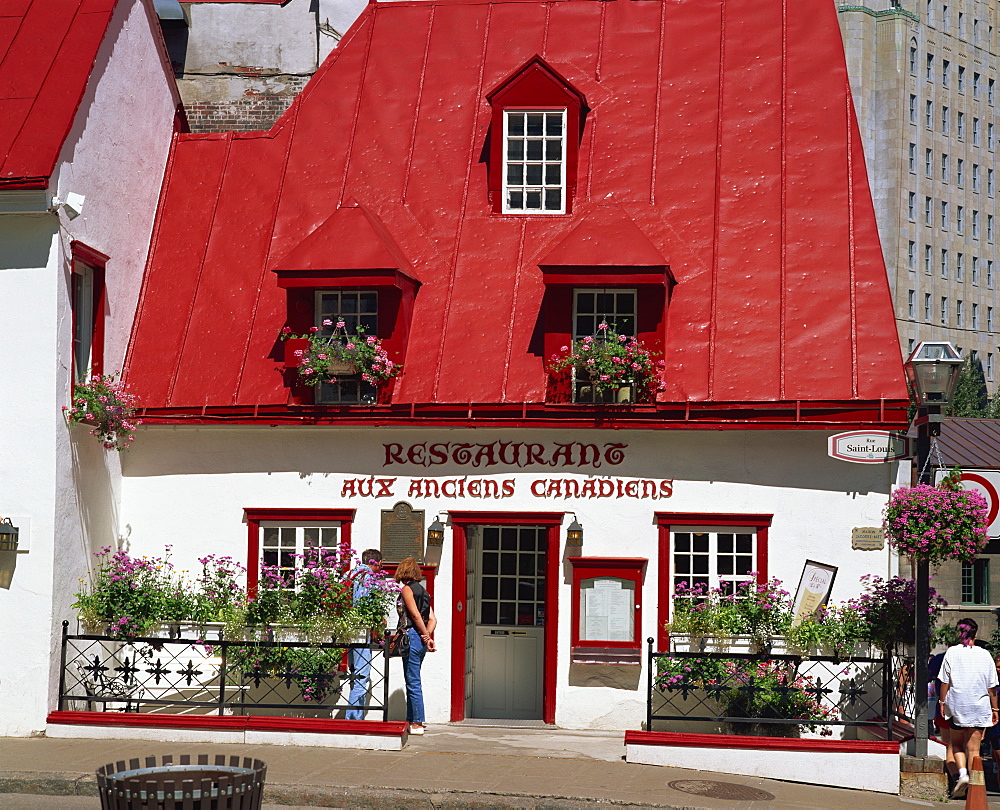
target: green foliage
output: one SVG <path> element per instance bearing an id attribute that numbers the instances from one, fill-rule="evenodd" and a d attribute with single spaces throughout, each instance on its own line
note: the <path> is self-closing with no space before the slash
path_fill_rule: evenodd
<path id="1" fill-rule="evenodd" d="M 977 359 L 973 360 L 971 354 L 966 356 L 958 376 L 951 405 L 951 415 L 956 417 L 977 418 L 992 418 L 992 405 L 1000 404 L 989 400 L 988 393 L 982 362 Z"/>
<path id="2" fill-rule="evenodd" d="M 667 632 L 692 634 L 699 636 L 719 636 L 745 634 L 763 642 L 776 635 L 783 635 L 790 625 L 791 611 L 789 593 L 782 588 L 779 580 L 773 579 L 761 585 L 754 580 L 741 582 L 730 592 L 720 588 L 710 590 L 701 585 L 689 586 L 683 582 L 678 584 L 675 590 L 672 619 L 666 626 Z"/>
<path id="3" fill-rule="evenodd" d="M 817 650 L 823 653 L 844 657 L 851 655 L 856 645 L 868 641 L 868 626 L 858 609 L 849 605 L 830 605 L 821 609 L 817 615 L 789 628 L 786 634 L 789 645 L 795 649 L 803 651 Z"/>

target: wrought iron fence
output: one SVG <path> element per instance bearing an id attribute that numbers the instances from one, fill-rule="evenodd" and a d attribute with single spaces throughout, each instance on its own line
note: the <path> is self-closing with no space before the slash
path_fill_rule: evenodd
<path id="1" fill-rule="evenodd" d="M 271 715 L 328 718 L 347 708 L 377 713 L 386 720 L 389 695 L 388 657 L 378 644 L 268 640 L 238 641 L 179 637 L 118 640 L 99 635 L 70 635 L 65 621 L 62 633 L 59 710 L 92 710 L 176 714 L 229 715 Z M 362 703 L 350 704 L 351 687 L 362 676 L 352 667 L 359 655 L 370 660 L 367 688 Z"/>
<path id="2" fill-rule="evenodd" d="M 835 656 L 718 651 L 710 652 L 655 652 L 652 637 L 648 641 L 648 680 L 647 729 L 775 736 L 797 736 L 803 729 L 832 736 L 834 727 L 866 727 L 886 739 L 893 739 L 894 725 L 913 723 L 913 659 L 895 656 Z"/>

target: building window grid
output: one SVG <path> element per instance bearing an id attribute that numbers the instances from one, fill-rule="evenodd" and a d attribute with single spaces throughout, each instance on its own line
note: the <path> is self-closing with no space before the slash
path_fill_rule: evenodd
<path id="1" fill-rule="evenodd" d="M 907 249 L 907 266 L 910 271 L 915 271 L 915 244 L 912 240 L 908 240 Z"/>
<path id="2" fill-rule="evenodd" d="M 950 81 L 950 64 L 949 60 L 943 59 L 941 63 L 941 71 L 942 87 L 949 87 Z"/>
<path id="3" fill-rule="evenodd" d="M 971 327 L 974 331 L 979 329 L 979 323 L 978 304 L 974 302 L 971 305 Z"/>
<path id="4" fill-rule="evenodd" d="M 933 125 L 933 102 L 929 100 L 925 102 L 925 125 L 927 129 L 932 129 Z"/>
<path id="5" fill-rule="evenodd" d="M 961 157 L 956 160 L 956 182 L 959 187 L 964 186 L 964 161 Z"/>
<path id="6" fill-rule="evenodd" d="M 973 146 L 980 146 L 980 130 L 979 119 L 974 117 L 972 127 L 972 142 Z"/>
<path id="7" fill-rule="evenodd" d="M 972 257 L 971 262 L 971 280 L 973 284 L 979 284 L 979 257 Z"/>
<path id="8" fill-rule="evenodd" d="M 986 379 L 989 381 L 993 381 L 994 377 L 994 357 L 993 353 L 987 353 L 986 372 Z"/>
<path id="9" fill-rule="evenodd" d="M 916 294 L 914 290 L 908 290 L 907 298 L 908 316 L 911 320 L 915 318 L 915 296 Z"/>
<path id="10" fill-rule="evenodd" d="M 960 328 L 964 326 L 964 302 L 961 300 L 956 300 L 955 308 L 956 316 L 956 326 Z"/>
<path id="11" fill-rule="evenodd" d="M 941 225 L 942 230 L 947 230 L 949 226 L 949 203 L 946 201 L 941 201 L 940 207 Z"/>
<path id="12" fill-rule="evenodd" d="M 933 151 L 930 149 L 925 149 L 925 176 L 931 179 L 933 172 Z"/>
<path id="13" fill-rule="evenodd" d="M 945 134 L 949 133 L 950 119 L 950 110 L 948 106 L 942 106 L 941 127 L 941 132 Z"/>
<path id="14" fill-rule="evenodd" d="M 341 523 L 337 522 L 333 523 L 302 524 L 291 522 L 286 524 L 275 522 L 262 522 L 260 526 L 261 537 L 260 560 L 262 565 L 278 569 L 287 584 L 296 585 L 296 570 L 302 567 L 302 556 L 308 548 L 329 549 L 334 551 L 338 547 Z"/>
<path id="15" fill-rule="evenodd" d="M 505 626 L 536 625 L 544 607 L 545 593 L 545 562 L 547 551 L 547 531 L 544 527 L 522 526 L 486 526 L 482 529 L 480 614 L 478 618 L 481 624 Z"/>
<path id="16" fill-rule="evenodd" d="M 994 240 L 994 219 L 993 215 L 987 214 L 987 241 L 992 243 Z"/>
<path id="17" fill-rule="evenodd" d="M 956 117 L 956 128 L 957 136 L 960 140 L 964 138 L 965 129 L 964 114 L 963 112 L 959 111 Z"/>
<path id="18" fill-rule="evenodd" d="M 323 335 L 332 334 L 338 322 L 344 322 L 346 332 L 353 335 L 360 327 L 369 335 L 378 336 L 378 292 L 373 290 L 347 290 L 327 291 L 319 290 L 315 296 L 315 324 Z M 375 388 L 354 375 L 344 375 L 337 378 L 336 382 L 322 382 L 316 388 L 316 400 L 318 404 L 342 404 L 373 403 L 376 397 Z"/>
<path id="19" fill-rule="evenodd" d="M 925 221 L 925 225 L 930 226 L 932 225 L 932 206 L 933 202 L 931 197 L 925 197 L 924 216 Z"/>
<path id="20" fill-rule="evenodd" d="M 948 321 L 948 297 L 941 297 L 940 302 L 940 320 L 942 324 L 947 325 Z"/>
<path id="21" fill-rule="evenodd" d="M 989 604 L 989 559 L 980 558 L 969 562 L 961 562 L 961 598 L 963 604 L 972 605 L 984 605 Z"/>
<path id="22" fill-rule="evenodd" d="M 964 206 L 958 205 L 960 206 L 956 206 L 956 231 L 960 234 L 964 232 Z"/>
<path id="23" fill-rule="evenodd" d="M 912 75 L 916 75 L 917 56 L 917 48 L 911 45 L 909 52 L 909 73 Z"/>
<path id="24" fill-rule="evenodd" d="M 915 221 L 915 192 L 908 192 L 907 201 L 908 218 L 911 222 Z"/>
<path id="25" fill-rule="evenodd" d="M 908 149 L 908 168 L 911 173 L 915 172 L 915 163 L 916 145 L 910 142 Z"/>
<path id="26" fill-rule="evenodd" d="M 932 297 L 930 293 L 924 293 L 924 321 L 929 323 L 931 321 L 931 317 Z"/>
<path id="27" fill-rule="evenodd" d="M 565 188 L 566 142 L 565 134 L 566 110 L 504 110 L 504 213 L 561 214 L 565 212 Z"/>
<path id="28" fill-rule="evenodd" d="M 958 92 L 964 92 L 965 86 L 965 74 L 966 70 L 964 66 L 957 66 L 957 88 Z"/>
<path id="29" fill-rule="evenodd" d="M 972 171 L 972 192 L 979 192 L 979 183 L 980 173 L 978 164 L 973 164 Z"/>
<path id="30" fill-rule="evenodd" d="M 988 104 L 994 104 L 994 93 L 995 79 L 989 78 L 987 84 L 987 98 Z"/>
<path id="31" fill-rule="evenodd" d="M 980 84 L 980 75 L 977 71 L 973 73 L 972 88 L 972 94 L 974 98 L 978 98 L 979 94 Z"/>
<path id="32" fill-rule="evenodd" d="M 948 267 L 948 249 L 941 249 L 940 258 L 941 256 L 940 266 L 941 274 L 941 278 L 945 279 L 949 276 Z"/>
<path id="33" fill-rule="evenodd" d="M 910 94 L 909 99 L 909 106 L 908 111 L 909 121 L 912 125 L 917 123 L 917 98 L 915 94 Z"/>
<path id="34" fill-rule="evenodd" d="M 994 170 L 991 168 L 987 168 L 987 192 L 988 196 L 994 196 Z"/>
<path id="35" fill-rule="evenodd" d="M 633 289 L 604 289 L 600 290 L 582 289 L 574 291 L 574 339 L 578 340 L 588 336 L 598 335 L 600 323 L 606 323 L 620 335 L 636 336 L 637 291 Z"/>
<path id="36" fill-rule="evenodd" d="M 934 77 L 933 78 L 934 66 L 934 54 L 927 54 L 926 59 L 926 72 L 925 77 L 928 82 L 932 82 Z"/>
<path id="37" fill-rule="evenodd" d="M 987 310 L 986 326 L 987 332 L 993 332 L 993 307 L 988 305 Z"/>
<path id="38" fill-rule="evenodd" d="M 949 155 L 946 153 L 942 153 L 941 158 L 941 181 L 947 183 L 949 180 Z"/>
<path id="39" fill-rule="evenodd" d="M 729 530 L 721 528 L 688 529 L 672 532 L 672 563 L 673 593 L 683 583 L 690 587 L 702 586 L 705 590 L 719 588 L 725 593 L 734 593 L 740 582 L 753 582 L 756 554 L 756 533 L 742 527 Z"/>
<path id="40" fill-rule="evenodd" d="M 980 230 L 979 225 L 980 223 L 979 212 L 974 210 L 972 213 L 972 236 L 974 239 L 978 239 Z"/>
<path id="41" fill-rule="evenodd" d="M 956 280 L 960 282 L 964 281 L 964 254 L 960 253 L 956 253 Z"/>
<path id="42" fill-rule="evenodd" d="M 925 273 L 929 275 L 932 271 L 932 247 L 929 245 L 924 245 L 924 261 Z"/>
<path id="43" fill-rule="evenodd" d="M 987 260 L 987 275 L 986 279 L 987 287 L 992 289 L 993 285 L 993 260 Z"/>

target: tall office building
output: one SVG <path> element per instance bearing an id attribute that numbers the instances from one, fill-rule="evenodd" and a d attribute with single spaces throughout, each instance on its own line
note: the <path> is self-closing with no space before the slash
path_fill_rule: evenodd
<path id="1" fill-rule="evenodd" d="M 893 295 L 899 336 L 904 355 L 921 340 L 947 340 L 981 360 L 991 394 L 1000 380 L 1000 214 L 997 203 L 1000 178 L 996 164 L 1000 125 L 997 115 L 1000 93 L 997 77 L 998 32 L 996 26 L 997 3 L 981 0 L 874 0 L 866 5 L 837 4 L 853 94 L 863 140 L 884 255 Z"/>

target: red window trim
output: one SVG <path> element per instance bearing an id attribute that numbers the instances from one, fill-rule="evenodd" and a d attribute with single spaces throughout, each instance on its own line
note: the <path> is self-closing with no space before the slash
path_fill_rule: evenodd
<path id="1" fill-rule="evenodd" d="M 571 557 L 567 559 L 572 567 L 572 591 L 571 644 L 573 648 L 630 649 L 640 650 L 642 646 L 642 588 L 646 567 L 648 562 L 647 558 Z M 583 579 L 609 577 L 632 580 L 635 584 L 635 605 L 633 641 L 629 642 L 602 640 L 581 640 L 580 635 L 580 590 Z"/>
<path id="2" fill-rule="evenodd" d="M 578 168 L 584 116 L 588 110 L 585 96 L 537 54 L 485 96 L 492 109 L 489 141 L 488 190 L 490 210 L 496 215 L 512 217 L 551 217 L 565 216 L 571 213 L 578 183 Z M 566 110 L 565 155 L 565 205 L 563 214 L 546 214 L 542 211 L 512 213 L 503 211 L 503 190 L 504 186 L 503 165 L 503 113 L 507 110 Z"/>
<path id="3" fill-rule="evenodd" d="M 659 592 L 657 596 L 657 627 L 656 640 L 658 650 L 667 650 L 670 635 L 663 629 L 669 618 L 671 571 L 670 538 L 670 526 L 742 526 L 755 528 L 757 532 L 756 561 L 757 579 L 762 585 L 768 579 L 768 532 L 773 520 L 773 514 L 723 513 L 673 512 L 657 512 L 653 514 L 659 530 L 658 551 Z"/>
<path id="4" fill-rule="evenodd" d="M 561 580 L 561 548 L 559 540 L 564 513 L 536 512 L 497 512 L 449 511 L 452 528 L 453 564 L 452 599 L 456 607 L 451 618 L 452 625 L 451 642 L 452 648 L 451 671 L 451 722 L 465 720 L 465 681 L 466 625 L 464 613 L 456 608 L 461 603 L 464 609 L 467 599 L 466 568 L 466 526 L 474 524 L 491 525 L 538 525 L 547 527 L 548 549 L 546 571 L 546 617 L 544 629 L 543 723 L 555 724 L 555 709 L 558 642 L 558 591 Z"/>
<path id="5" fill-rule="evenodd" d="M 305 522 L 309 521 L 326 522 L 341 522 L 340 538 L 351 544 L 351 528 L 356 513 L 356 509 L 277 508 L 244 508 L 244 519 L 247 525 L 248 538 L 247 553 L 247 587 L 249 596 L 255 596 L 259 577 L 260 539 L 260 523 L 267 521 Z"/>
<path id="6" fill-rule="evenodd" d="M 91 376 L 98 376 L 104 374 L 104 360 L 106 297 L 105 281 L 106 265 L 110 257 L 78 240 L 73 240 L 70 244 L 72 272 L 76 273 L 76 266 L 78 262 L 90 268 L 93 274 L 93 299 L 92 303 L 93 323 L 91 338 Z M 78 304 L 75 299 L 75 284 L 71 284 L 71 303 L 72 333 L 75 341 L 77 326 L 76 318 L 78 310 Z M 71 359 L 71 379 L 76 380 L 76 354 L 74 349 Z"/>

